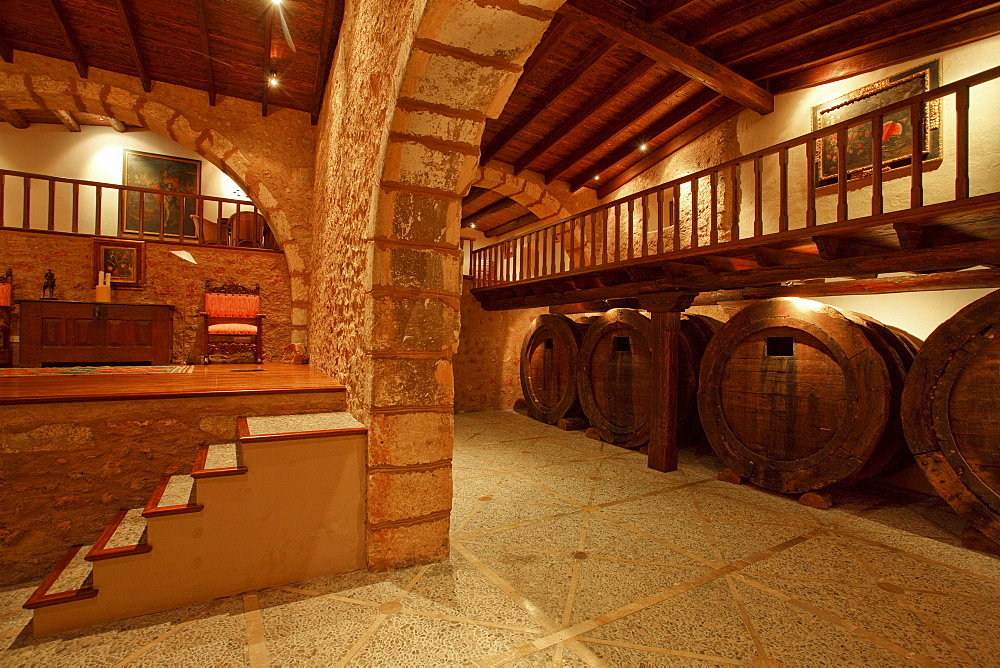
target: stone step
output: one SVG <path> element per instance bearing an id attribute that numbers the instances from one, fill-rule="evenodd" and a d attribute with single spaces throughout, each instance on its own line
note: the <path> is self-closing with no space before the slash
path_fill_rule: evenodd
<path id="1" fill-rule="evenodd" d="M 155 489 L 142 513 L 143 518 L 147 518 L 187 513 L 202 511 L 203 506 L 195 502 L 193 497 L 195 480 L 189 475 L 175 475 L 162 478 Z"/>
<path id="2" fill-rule="evenodd" d="M 71 548 L 55 566 L 23 606 L 28 609 L 34 609 L 72 601 L 87 599 L 97 596 L 98 592 L 92 585 L 92 564 L 84 559 L 91 546 L 77 545 Z"/>
<path id="3" fill-rule="evenodd" d="M 366 434 L 368 429 L 348 412 L 330 412 L 326 413 L 296 414 L 292 415 L 240 417 L 238 421 L 238 431 L 241 442 L 267 441 L 302 438 L 317 436 Z"/>
<path id="4" fill-rule="evenodd" d="M 84 558 L 88 561 L 94 561 L 150 552 L 152 548 L 146 540 L 146 520 L 142 514 L 144 509 L 138 508 L 119 511 Z"/>
<path id="5" fill-rule="evenodd" d="M 241 475 L 247 473 L 247 468 L 241 464 L 237 443 L 225 443 L 221 444 L 205 445 L 199 446 L 192 469 L 191 477 L 195 479 L 234 475 Z"/>

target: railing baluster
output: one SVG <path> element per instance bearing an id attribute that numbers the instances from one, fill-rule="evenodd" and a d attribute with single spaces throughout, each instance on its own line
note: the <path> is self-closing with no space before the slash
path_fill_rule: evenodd
<path id="1" fill-rule="evenodd" d="M 739 193 L 740 179 L 740 169 L 739 164 L 734 162 L 730 166 L 730 179 L 731 183 L 727 187 L 727 198 L 729 201 L 727 208 L 731 213 L 730 240 L 733 241 L 740 239 L 740 197 Z"/>
<path id="2" fill-rule="evenodd" d="M 846 156 L 847 144 L 847 127 L 842 127 L 836 132 L 838 161 L 837 168 L 837 221 L 843 221 L 848 219 L 848 201 Z"/>
<path id="3" fill-rule="evenodd" d="M 71 222 L 71 230 L 74 234 L 79 232 L 79 203 L 80 191 L 78 183 L 72 183 L 72 199 Z"/>
<path id="4" fill-rule="evenodd" d="M 558 255 L 559 259 L 559 272 L 561 273 L 565 272 L 566 262 L 566 240 L 565 223 L 560 223 L 558 227 L 559 231 L 559 242 L 560 246 Z"/>
<path id="5" fill-rule="evenodd" d="M 816 152 L 816 140 L 812 138 L 807 141 L 806 160 L 806 177 L 807 191 L 806 214 L 805 227 L 815 227 L 817 218 L 816 203 L 816 184 L 820 171 L 821 159 Z"/>
<path id="6" fill-rule="evenodd" d="M 102 224 L 103 189 L 100 185 L 95 188 L 95 234 L 99 235 L 103 233 Z M 141 212 L 140 214 L 140 240 L 143 236 L 142 231 L 142 223 Z M 142 211 L 142 207 L 140 207 L 140 212 Z"/>
<path id="7" fill-rule="evenodd" d="M 642 241 L 641 256 L 645 258 L 648 254 L 647 250 L 648 244 L 648 214 L 647 195 L 643 195 L 641 198 L 642 210 L 641 208 L 642 222 L 641 228 L 642 230 Z"/>
<path id="8" fill-rule="evenodd" d="M 634 198 L 630 198 L 627 202 L 628 226 L 628 242 L 627 249 L 628 253 L 627 258 L 632 260 L 635 256 L 634 251 Z"/>
<path id="9" fill-rule="evenodd" d="M 692 218 L 691 227 L 690 248 L 697 248 L 699 244 L 698 215 L 698 205 L 699 179 L 696 178 L 691 181 L 692 203 Z"/>
<path id="10" fill-rule="evenodd" d="M 602 217 L 602 257 L 603 255 L 602 264 L 604 265 L 608 264 L 608 247 L 609 243 L 608 224 L 608 216 L 609 210 L 606 208 L 601 211 Z"/>
<path id="11" fill-rule="evenodd" d="M 590 216 L 591 238 L 590 266 L 594 266 L 596 263 L 597 241 L 597 214 L 593 212 Z"/>
<path id="12" fill-rule="evenodd" d="M 51 179 L 48 183 L 47 219 L 47 228 L 50 232 L 55 230 L 55 206 L 56 194 L 55 190 L 56 182 Z"/>
<path id="13" fill-rule="evenodd" d="M 165 238 L 166 218 L 166 210 L 165 206 L 166 202 L 166 197 L 162 195 L 158 196 L 159 221 L 159 238 L 162 242 Z"/>
<path id="14" fill-rule="evenodd" d="M 882 213 L 884 205 L 883 198 L 883 160 L 882 139 L 883 117 L 879 115 L 871 120 L 872 154 L 872 191 L 871 214 L 878 215 Z"/>
<path id="15" fill-rule="evenodd" d="M 680 202 L 680 183 L 674 185 L 672 195 L 670 214 L 671 221 L 673 225 L 673 244 L 672 251 L 679 251 L 681 247 Z"/>
<path id="16" fill-rule="evenodd" d="M 6 183 L 6 174 L 0 172 L 0 227 L 6 226 L 5 217 L 5 205 Z"/>
<path id="17" fill-rule="evenodd" d="M 718 227 L 718 171 L 713 171 L 710 175 L 710 244 L 714 245 L 719 242 Z"/>
<path id="18" fill-rule="evenodd" d="M 910 207 L 915 208 L 923 205 L 923 187 L 922 182 L 923 160 L 923 147 L 924 125 L 923 103 L 919 102 L 910 105 L 911 137 L 911 188 Z"/>
<path id="19" fill-rule="evenodd" d="M 657 255 L 664 253 L 664 245 L 663 241 L 664 237 L 664 217 L 663 212 L 664 206 L 663 193 L 663 189 L 660 189 L 655 192 L 657 204 Z"/>
<path id="20" fill-rule="evenodd" d="M 574 231 L 576 218 L 571 218 L 568 224 L 569 226 L 569 267 L 570 271 L 574 271 L 575 261 L 574 263 L 575 243 L 575 236 Z"/>
<path id="21" fill-rule="evenodd" d="M 754 174 L 754 218 L 753 237 L 759 237 L 763 235 L 763 205 L 762 184 L 763 156 L 758 156 L 753 160 Z"/>
<path id="22" fill-rule="evenodd" d="M 955 200 L 969 198 L 970 187 L 969 174 L 969 119 L 970 91 L 967 86 L 959 89 L 956 93 L 956 169 Z"/>
<path id="23" fill-rule="evenodd" d="M 614 227 L 615 233 L 615 249 L 614 260 L 615 262 L 620 261 L 622 256 L 621 247 L 621 232 L 622 222 L 621 207 L 620 203 L 617 203 L 614 208 L 615 216 L 615 223 Z"/>
<path id="24" fill-rule="evenodd" d="M 550 262 L 551 274 L 555 275 L 558 271 L 557 268 L 557 249 L 556 230 L 554 226 L 549 226 L 550 245 L 551 257 Z"/>
<path id="25" fill-rule="evenodd" d="M 778 153 L 779 177 L 779 204 L 778 231 L 783 232 L 787 231 L 789 226 L 788 201 L 788 151 L 787 147 L 782 147 Z"/>
<path id="26" fill-rule="evenodd" d="M 30 228 L 30 178 L 26 176 L 23 180 L 23 192 L 22 215 L 22 228 L 26 229 Z"/>

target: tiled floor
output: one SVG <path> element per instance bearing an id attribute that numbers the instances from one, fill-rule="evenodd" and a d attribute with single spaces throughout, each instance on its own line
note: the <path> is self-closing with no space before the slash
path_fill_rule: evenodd
<path id="1" fill-rule="evenodd" d="M 857 490 L 840 495 L 834 510 L 807 509 L 788 498 L 716 481 L 717 459 L 683 451 L 680 471 L 663 475 L 646 469 L 643 456 L 548 427 L 509 412 L 457 415 L 452 557 L 448 562 L 386 574 L 355 573 L 277 588 L 38 641 L 31 639 L 28 613 L 18 608 L 30 591 L 26 587 L 0 592 L 0 665 L 458 665 L 750 665 L 754 666 L 881 665 L 996 665 L 1000 658 L 1000 561 L 956 546 L 963 522 L 940 500 L 903 501 Z"/>

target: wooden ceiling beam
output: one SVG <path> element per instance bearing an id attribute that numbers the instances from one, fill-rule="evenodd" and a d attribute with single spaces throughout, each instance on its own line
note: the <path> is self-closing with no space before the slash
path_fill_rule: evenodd
<path id="1" fill-rule="evenodd" d="M 893 250 L 893 249 L 855 239 L 825 235 L 812 237 L 822 260 L 836 260 L 869 256 L 883 255 Z"/>
<path id="2" fill-rule="evenodd" d="M 698 0 L 671 0 L 667 1 L 661 1 L 658 6 L 647 9 L 644 17 L 647 22 L 652 24 L 658 22 L 663 18 L 688 6 L 694 4 Z"/>
<path id="3" fill-rule="evenodd" d="M 575 21 L 565 16 L 557 15 L 547 30 L 541 42 L 532 53 L 525 63 L 520 78 L 525 79 L 543 64 L 550 54 L 554 52 L 575 27 Z"/>
<path id="4" fill-rule="evenodd" d="M 956 20 L 984 14 L 981 0 L 949 0 L 947 14 L 937 5 L 911 12 L 905 12 L 893 18 L 891 30 L 887 30 L 883 21 L 860 30 L 853 30 L 834 40 L 821 40 L 808 47 L 796 49 L 794 60 L 780 55 L 753 67 L 755 79 L 764 79 L 809 69 L 841 59 L 855 56 L 912 36 L 917 33 L 927 32 Z M 987 11 L 994 11 L 1000 3 L 992 3 Z"/>
<path id="5" fill-rule="evenodd" d="M 599 175 L 631 155 L 642 156 L 647 154 L 640 151 L 639 146 L 644 142 L 651 142 L 672 128 L 678 123 L 714 104 L 720 99 L 719 95 L 711 90 L 703 89 L 686 101 L 655 121 L 637 136 L 633 135 L 603 158 L 594 166 L 571 182 L 571 190 L 576 190 L 592 180 L 595 175 Z"/>
<path id="6" fill-rule="evenodd" d="M 661 161 L 671 154 L 679 150 L 718 125 L 728 120 L 740 112 L 743 107 L 737 103 L 730 100 L 723 100 L 721 106 L 711 114 L 682 132 L 654 151 L 645 155 L 641 159 L 598 187 L 597 192 L 599 198 L 603 198 L 649 168 Z"/>
<path id="7" fill-rule="evenodd" d="M 195 0 L 198 18 L 198 24 L 204 61 L 208 98 L 210 106 L 216 106 L 216 91 L 210 44 L 210 38 L 205 0 Z"/>
<path id="8" fill-rule="evenodd" d="M 522 216 L 484 232 L 484 234 L 487 238 L 491 238 L 499 236 L 518 230 L 539 220 L 537 216 L 529 213 L 529 214 Z"/>
<path id="9" fill-rule="evenodd" d="M 75 33 L 70 24 L 61 0 L 50 0 L 50 5 L 55 15 L 65 42 L 71 54 L 78 73 L 81 78 L 86 78 L 88 71 L 88 64 L 80 43 Z"/>
<path id="10" fill-rule="evenodd" d="M 522 206 L 510 198 L 505 197 L 502 199 L 493 203 L 474 213 L 462 218 L 462 226 L 469 226 L 478 223 L 485 218 L 510 208 Z"/>
<path id="11" fill-rule="evenodd" d="M 127 125 L 121 120 L 109 117 L 105 117 L 110 127 L 112 127 L 116 132 L 123 133 L 127 132 Z"/>
<path id="12" fill-rule="evenodd" d="M 656 67 L 656 62 L 644 57 L 642 61 L 630 69 L 616 80 L 589 103 L 585 105 L 555 129 L 546 135 L 541 141 L 537 143 L 519 159 L 514 164 L 514 173 L 519 173 L 530 166 L 536 159 L 547 152 L 560 141 L 600 110 L 639 79 Z"/>
<path id="13" fill-rule="evenodd" d="M 756 0 L 752 2 L 747 2 L 720 15 L 705 23 L 702 29 L 690 33 L 688 40 L 690 44 L 697 47 L 703 42 L 745 25 L 751 21 L 757 19 L 774 10 L 800 0 Z"/>
<path id="14" fill-rule="evenodd" d="M 571 0 L 562 9 L 588 22 L 600 32 L 618 41 L 622 44 L 672 68 L 690 78 L 741 104 L 762 114 L 770 113 L 774 107 L 774 100 L 771 94 L 719 62 L 708 57 L 704 54 L 612 4 L 607 0 Z"/>
<path id="15" fill-rule="evenodd" d="M 0 31 L 0 59 L 11 64 L 13 61 L 13 48 L 7 40 L 2 31 Z"/>
<path id="16" fill-rule="evenodd" d="M 487 188 L 483 188 L 478 193 L 469 195 L 463 198 L 462 207 L 465 208 L 473 208 L 484 200 L 492 198 L 502 194 L 498 192 Z M 474 211 L 468 215 L 471 215 L 477 211 Z M 487 205 L 482 205 L 480 209 Z"/>
<path id="17" fill-rule="evenodd" d="M 145 92 L 151 92 L 151 81 L 138 39 L 138 35 L 129 0 L 115 0 L 119 15 L 139 77 Z"/>
<path id="18" fill-rule="evenodd" d="M 810 254 L 767 247 L 754 247 L 752 251 L 757 263 L 761 266 L 778 266 L 790 264 L 802 264 L 816 261 L 816 256 Z"/>
<path id="19" fill-rule="evenodd" d="M 919 34 L 881 48 L 795 72 L 767 79 L 772 91 L 783 92 L 802 89 L 836 81 L 959 46 L 1000 34 L 1000 11 L 981 16 L 977 16 L 934 28 L 927 34 Z"/>
<path id="20" fill-rule="evenodd" d="M 263 46 L 264 50 L 263 65 L 264 86 L 262 96 L 262 116 L 266 117 L 268 113 L 269 94 L 271 86 L 271 52 L 273 44 L 273 25 L 275 10 L 275 5 L 270 4 L 265 13 L 264 23 Z"/>
<path id="21" fill-rule="evenodd" d="M 70 111 L 66 110 L 52 110 L 52 112 L 61 123 L 71 132 L 81 132 L 81 128 L 79 122 L 75 119 Z"/>
<path id="22" fill-rule="evenodd" d="M 631 106 L 628 112 L 609 125 L 571 154 L 562 160 L 545 174 L 545 180 L 548 184 L 561 177 L 595 150 L 634 124 L 669 97 L 676 93 L 689 82 L 683 78 L 675 76 L 668 80 L 636 104 Z"/>
<path id="23" fill-rule="evenodd" d="M 0 105 L 0 120 L 6 121 L 8 123 L 13 127 L 17 129 L 27 129 L 30 125 L 29 121 L 19 112 Z"/>
<path id="24" fill-rule="evenodd" d="M 326 85 L 339 38 L 340 28 L 343 22 L 344 0 L 330 0 L 324 4 L 323 23 L 322 33 L 312 100 L 311 123 L 315 125 L 318 121 L 322 106 Z"/>
<path id="25" fill-rule="evenodd" d="M 481 163 L 488 162 L 536 118 L 566 93 L 594 68 L 607 54 L 617 46 L 614 40 L 603 37 L 588 53 L 586 57 L 578 62 L 564 75 L 558 79 L 558 83 L 509 122 L 504 130 L 492 139 L 482 152 Z"/>

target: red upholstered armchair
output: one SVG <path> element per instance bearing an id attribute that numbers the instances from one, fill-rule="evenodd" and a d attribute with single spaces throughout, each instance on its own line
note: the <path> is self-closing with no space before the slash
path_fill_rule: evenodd
<path id="1" fill-rule="evenodd" d="M 203 360 L 205 364 L 210 364 L 210 353 L 215 349 L 225 352 L 229 352 L 252 345 L 256 364 L 262 363 L 262 335 L 264 315 L 260 313 L 260 285 L 250 288 L 234 284 L 228 284 L 215 287 L 211 287 L 211 281 L 206 281 L 205 311 L 201 313 L 205 321 L 205 344 Z M 252 344 L 230 342 L 231 337 L 252 337 Z M 221 342 L 217 342 L 219 337 L 227 337 Z"/>
<path id="2" fill-rule="evenodd" d="M 0 367 L 11 367 L 13 358 L 10 340 L 10 323 L 13 304 L 12 293 L 12 271 L 9 267 L 5 274 L 0 276 Z"/>

